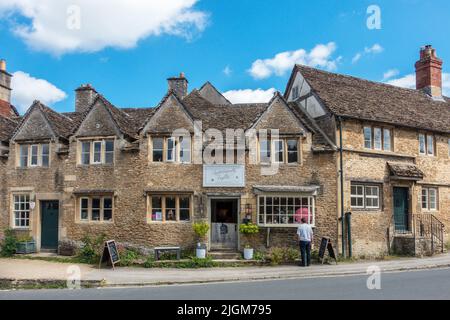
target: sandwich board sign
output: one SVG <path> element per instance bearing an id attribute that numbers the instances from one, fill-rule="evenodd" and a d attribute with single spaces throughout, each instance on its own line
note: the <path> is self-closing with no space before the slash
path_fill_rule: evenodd
<path id="1" fill-rule="evenodd" d="M 99 265 L 99 268 L 101 268 L 102 264 L 106 263 L 106 265 L 111 266 L 114 270 L 114 265 L 120 262 L 120 259 L 116 244 L 114 240 L 108 240 L 110 241 L 105 241 L 103 250 Z"/>
<path id="2" fill-rule="evenodd" d="M 334 259 L 337 265 L 337 257 L 330 238 L 326 237 L 323 237 L 321 243 L 318 256 L 319 258 L 319 262 L 324 263 L 325 256 L 325 252 L 328 251 L 328 255 L 333 259 Z"/>

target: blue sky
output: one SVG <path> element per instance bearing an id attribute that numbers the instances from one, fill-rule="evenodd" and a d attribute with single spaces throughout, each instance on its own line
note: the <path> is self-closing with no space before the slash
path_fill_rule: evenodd
<path id="1" fill-rule="evenodd" d="M 392 81 L 403 86 L 411 86 L 415 63 L 422 45 L 431 44 L 437 49 L 438 56 L 444 60 L 444 81 L 448 86 L 450 67 L 450 44 L 448 40 L 450 4 L 447 0 L 344 1 L 332 0 L 305 1 L 301 0 L 268 1 L 234 0 L 192 0 L 148 1 L 149 5 L 135 1 L 115 0 L 99 0 L 93 4 L 86 0 L 49 0 L 46 10 L 38 9 L 32 0 L 2 0 L 0 7 L 0 57 L 8 61 L 8 71 L 17 74 L 15 99 L 23 113 L 28 101 L 39 98 L 59 111 L 73 111 L 74 88 L 83 83 L 90 83 L 117 106 L 138 107 L 155 106 L 167 91 L 166 78 L 185 72 L 191 88 L 199 87 L 208 80 L 234 100 L 265 100 L 275 89 L 283 92 L 293 63 L 302 62 L 325 69 L 378 81 Z M 381 15 L 381 29 L 368 29 L 367 24 L 369 5 L 378 5 Z M 76 25 L 71 29 L 64 26 L 69 18 L 79 18 L 81 23 L 77 25 L 78 20 L 69 20 Z M 72 4 L 78 5 L 75 10 L 66 8 Z"/>

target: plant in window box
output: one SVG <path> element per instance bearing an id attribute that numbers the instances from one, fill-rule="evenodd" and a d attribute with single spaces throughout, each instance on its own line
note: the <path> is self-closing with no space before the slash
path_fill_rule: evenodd
<path id="1" fill-rule="evenodd" d="M 193 229 L 196 235 L 197 235 L 198 241 L 196 251 L 196 257 L 199 258 L 206 258 L 206 244 L 201 242 L 203 241 L 204 242 L 207 234 L 209 230 L 209 225 L 207 222 L 203 221 L 201 222 L 197 222 L 193 224 Z"/>
<path id="2" fill-rule="evenodd" d="M 246 222 L 248 223 L 242 224 L 239 227 L 240 233 L 241 233 L 247 236 L 250 240 L 254 235 L 259 233 L 259 226 L 251 222 Z M 253 258 L 254 253 L 254 249 L 248 244 L 244 247 L 244 259 L 247 260 L 252 260 Z"/>
<path id="3" fill-rule="evenodd" d="M 30 236 L 29 235 L 27 236 L 23 236 L 18 238 L 17 240 L 16 249 L 16 253 L 21 254 L 26 254 L 35 253 L 36 251 L 36 247 L 34 239 Z"/>

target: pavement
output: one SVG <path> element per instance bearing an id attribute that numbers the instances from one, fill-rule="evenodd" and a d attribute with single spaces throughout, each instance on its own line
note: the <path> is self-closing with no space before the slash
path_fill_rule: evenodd
<path id="1" fill-rule="evenodd" d="M 139 268 L 116 267 L 115 270 L 109 269 L 99 269 L 93 266 L 78 264 L 82 283 L 106 286 L 144 286 L 151 285 L 184 284 L 239 281 L 311 278 L 352 275 L 366 275 L 369 268 L 374 267 L 383 272 L 419 270 L 450 267 L 450 254 L 443 254 L 432 257 L 422 258 L 401 258 L 385 261 L 372 261 L 345 263 L 341 263 L 337 265 L 314 265 L 309 268 L 294 266 L 257 267 L 259 266 L 198 269 L 177 269 L 155 268 L 151 269 Z M 40 283 L 55 281 L 65 281 L 75 271 L 71 264 L 37 260 L 19 259 L 0 259 L 0 281 Z"/>

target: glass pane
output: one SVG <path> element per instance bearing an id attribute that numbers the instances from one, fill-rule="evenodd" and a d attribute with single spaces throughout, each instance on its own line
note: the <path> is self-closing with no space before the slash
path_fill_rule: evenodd
<path id="1" fill-rule="evenodd" d="M 364 144 L 365 148 L 371 149 L 372 147 L 372 131 L 370 127 L 364 127 Z"/>
<path id="2" fill-rule="evenodd" d="M 23 167 L 27 167 L 28 163 L 28 146 L 26 145 L 21 145 L 20 148 L 20 166 Z"/>
<path id="3" fill-rule="evenodd" d="M 152 203 L 152 221 L 161 221 L 163 220 L 162 213 L 162 198 L 158 196 L 154 196 L 151 201 Z"/>
<path id="4" fill-rule="evenodd" d="M 106 152 L 110 152 L 114 151 L 114 140 L 105 140 L 105 150 Z"/>
<path id="5" fill-rule="evenodd" d="M 190 217 L 190 210 L 188 209 L 180 209 L 180 221 L 189 221 Z"/>
<path id="6" fill-rule="evenodd" d="M 260 162 L 263 163 L 269 163 L 270 161 L 270 145 L 268 141 L 266 140 L 260 140 Z"/>
<path id="7" fill-rule="evenodd" d="M 153 161 L 156 162 L 162 162 L 163 160 L 163 139 L 161 138 L 154 138 L 153 141 Z"/>
<path id="8" fill-rule="evenodd" d="M 101 142 L 94 142 L 94 163 L 100 163 L 101 161 Z"/>
<path id="9" fill-rule="evenodd" d="M 81 212 L 81 220 L 88 220 L 88 210 L 86 209 L 82 209 Z"/>
<path id="10" fill-rule="evenodd" d="M 173 161 L 176 159 L 174 159 L 175 141 L 173 138 L 169 138 L 167 141 L 167 153 L 166 157 L 167 161 Z"/>
<path id="11" fill-rule="evenodd" d="M 166 207 L 166 221 L 175 221 L 176 219 L 176 201 L 175 197 L 166 197 L 165 203 Z"/>
<path id="12" fill-rule="evenodd" d="M 425 149 L 425 135 L 421 134 L 419 136 L 419 151 L 421 154 L 425 154 L 426 150 Z"/>
<path id="13" fill-rule="evenodd" d="M 188 197 L 180 197 L 180 208 L 190 208 L 190 198 Z"/>
<path id="14" fill-rule="evenodd" d="M 427 135 L 427 153 L 430 155 L 434 155 L 434 137 L 430 135 Z"/>
<path id="15" fill-rule="evenodd" d="M 382 132 L 381 128 L 374 128 L 374 149 L 379 150 L 383 149 L 382 148 Z"/>
<path id="16" fill-rule="evenodd" d="M 90 163 L 90 142 L 83 142 L 82 145 L 82 164 L 84 164 L 86 165 Z"/>
<path id="17" fill-rule="evenodd" d="M 184 163 L 188 163 L 191 162 L 191 141 L 190 137 L 181 137 L 179 138 L 180 142 L 180 161 Z"/>
<path id="18" fill-rule="evenodd" d="M 98 209 L 92 209 L 92 220 L 97 221 L 101 220 L 100 219 L 100 210 Z"/>
<path id="19" fill-rule="evenodd" d="M 112 210 L 110 209 L 105 209 L 104 212 L 104 221 L 108 221 L 112 220 Z"/>
<path id="20" fill-rule="evenodd" d="M 387 151 L 391 151 L 391 131 L 388 129 L 384 129 L 384 133 L 383 135 L 384 141 L 383 139 L 384 144 L 383 149 Z"/>

